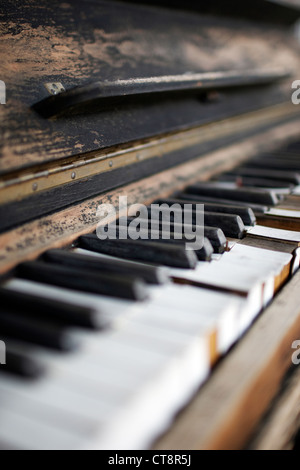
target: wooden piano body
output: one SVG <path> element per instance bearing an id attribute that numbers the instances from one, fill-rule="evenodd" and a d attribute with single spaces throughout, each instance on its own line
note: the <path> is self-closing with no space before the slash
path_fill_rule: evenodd
<path id="1" fill-rule="evenodd" d="M 21 262 L 35 259 L 47 250 L 72 244 L 79 236 L 94 231 L 98 223 L 97 210 L 99 205 L 108 202 L 117 206 L 119 196 L 127 195 L 129 203 L 146 203 L 184 189 L 189 184 L 229 170 L 260 153 L 274 151 L 281 146 L 299 139 L 300 109 L 291 103 L 292 82 L 300 78 L 299 46 L 292 34 L 292 26 L 300 13 L 292 2 L 214 2 L 194 8 L 193 2 L 173 2 L 172 8 L 165 2 L 142 2 L 88 1 L 52 2 L 29 0 L 25 2 L 10 0 L 0 7 L 1 26 L 0 79 L 6 83 L 6 104 L 0 106 L 2 136 L 0 148 L 0 271 L 4 278 Z M 159 449 L 254 448 L 288 448 L 299 426 L 299 400 L 298 371 L 284 381 L 285 386 L 272 410 L 269 404 L 278 394 L 291 363 L 291 343 L 300 337 L 300 308 L 298 296 L 299 272 L 283 289 L 246 335 L 216 367 L 211 377 L 186 409 L 177 417 L 173 426 L 154 446 Z M 123 96 L 101 98 L 101 84 L 109 82 L 122 87 Z M 156 90 L 154 77 L 165 77 L 174 84 L 173 90 Z M 139 93 L 134 84 L 147 77 L 154 93 Z M 178 81 L 183 82 L 195 73 L 199 83 L 194 88 L 178 89 Z M 66 89 L 66 100 L 60 99 Z M 78 95 L 75 87 L 83 87 Z"/>

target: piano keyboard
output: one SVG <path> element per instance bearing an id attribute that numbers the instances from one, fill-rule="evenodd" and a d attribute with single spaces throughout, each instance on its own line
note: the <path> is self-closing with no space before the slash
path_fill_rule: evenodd
<path id="1" fill-rule="evenodd" d="M 6 344 L 7 364 L 0 368 L 1 405 L 0 448 L 7 449 L 137 449 L 150 448 L 155 439 L 169 427 L 174 417 L 194 395 L 213 371 L 214 365 L 245 333 L 254 320 L 269 304 L 275 295 L 299 268 L 300 254 L 299 144 L 250 161 L 210 182 L 200 182 L 157 202 L 166 204 L 203 203 L 205 212 L 205 242 L 202 250 L 188 251 L 176 240 L 99 240 L 95 234 L 82 236 L 70 248 L 48 250 L 40 259 L 19 265 L 0 287 L 0 324 L 1 338 Z"/>

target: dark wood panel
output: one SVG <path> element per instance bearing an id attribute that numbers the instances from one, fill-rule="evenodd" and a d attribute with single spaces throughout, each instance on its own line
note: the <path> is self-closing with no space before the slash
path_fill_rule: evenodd
<path id="1" fill-rule="evenodd" d="M 296 47 L 287 36 L 284 29 L 270 25 L 258 26 L 238 19 L 232 20 L 196 15 L 190 12 L 173 11 L 109 1 L 96 1 L 48 2 L 44 0 L 8 0 L 0 6 L 0 56 L 1 66 L 0 79 L 5 81 L 7 89 L 7 104 L 0 106 L 2 137 L 0 144 L 0 172 L 75 155 L 185 127 L 198 122 L 206 115 L 206 119 L 213 119 L 215 114 L 207 108 L 203 109 L 197 99 L 148 103 L 146 107 L 138 104 L 132 107 L 117 105 L 103 111 L 95 110 L 87 115 L 71 116 L 54 120 L 43 119 L 31 109 L 31 105 L 50 95 L 44 83 L 60 82 L 67 89 L 94 81 L 122 79 L 204 71 L 282 67 L 287 70 L 296 70 L 299 63 Z M 279 89 L 282 98 L 290 99 L 290 80 Z"/>
<path id="2" fill-rule="evenodd" d="M 97 210 L 100 204 L 111 203 L 118 211 L 119 197 L 124 195 L 128 197 L 128 204 L 143 203 L 148 204 L 158 198 L 166 198 L 176 191 L 181 191 L 188 185 L 200 179 L 207 180 L 217 173 L 223 172 L 235 167 L 242 162 L 270 148 L 270 142 L 275 148 L 289 140 L 293 140 L 299 133 L 299 121 L 274 127 L 242 141 L 206 154 L 201 158 L 178 166 L 142 180 L 101 195 L 53 214 L 40 218 L 0 235 L 0 274 L 4 273 L 23 261 L 33 259 L 48 249 L 65 246 L 75 240 L 81 235 L 91 232 L 96 229 L 98 223 Z"/>
<path id="3" fill-rule="evenodd" d="M 224 136 L 216 134 L 208 141 L 199 143 L 191 147 L 169 152 L 162 156 L 154 156 L 146 160 L 117 169 L 109 172 L 104 172 L 85 178 L 55 187 L 27 197 L 21 200 L 17 199 L 8 203 L 4 203 L 0 205 L 0 233 L 40 217 L 57 211 L 102 193 L 158 173 L 169 168 L 171 168 L 217 149 L 241 141 L 247 137 L 254 136 L 257 132 L 272 128 L 275 122 L 270 123 L 266 122 L 265 124 L 259 123 L 259 128 L 250 126 L 246 129 L 237 133 L 233 129 L 231 134 Z M 282 122 L 293 122 L 295 119 L 287 118 Z"/>
<path id="4" fill-rule="evenodd" d="M 261 22 L 268 22 L 289 25 L 296 21 L 299 17 L 300 6 L 298 0 L 242 0 L 244 1 L 236 0 L 212 0 L 208 1 L 204 0 L 200 0 L 196 2 L 192 0 L 174 0 L 171 2 L 167 0 L 123 0 L 132 3 L 146 4 L 158 6 L 165 6 L 169 8 L 182 9 L 186 9 L 198 12 L 233 17 L 238 17 L 250 19 Z"/>

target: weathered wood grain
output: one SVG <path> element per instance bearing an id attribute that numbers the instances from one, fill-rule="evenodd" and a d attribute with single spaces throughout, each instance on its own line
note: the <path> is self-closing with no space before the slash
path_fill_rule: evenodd
<path id="1" fill-rule="evenodd" d="M 96 80 L 134 78 L 184 73 L 188 71 L 197 72 L 279 67 L 293 73 L 299 70 L 299 56 L 297 46 L 282 27 L 249 23 L 239 19 L 231 20 L 215 17 L 197 15 L 193 13 L 106 1 L 84 1 L 84 8 L 79 0 L 70 2 L 38 0 L 6 0 L 0 6 L 0 79 L 5 81 L 7 88 L 7 105 L 0 105 L 0 115 L 2 134 L 0 145 L 0 173 L 49 161 L 58 160 L 118 144 L 148 137 L 210 120 L 221 119 L 224 115 L 224 109 L 217 113 L 218 103 L 205 104 L 194 98 L 150 102 L 146 104 L 137 103 L 133 106 L 114 106 L 103 111 L 95 108 L 86 115 L 73 115 L 60 119 L 47 120 L 41 117 L 29 107 L 49 95 L 44 83 L 60 82 L 67 89 Z M 272 101 L 290 99 L 290 80 L 270 91 Z M 253 108 L 263 106 L 268 94 L 266 89 L 263 97 L 251 100 Z M 233 112 L 231 104 L 226 111 Z"/>
<path id="2" fill-rule="evenodd" d="M 141 203 L 149 203 L 158 198 L 167 197 L 175 191 L 184 189 L 187 185 L 201 179 L 209 179 L 215 174 L 233 168 L 246 159 L 267 148 L 270 144 L 275 145 L 289 138 L 298 134 L 299 126 L 297 122 L 275 126 L 269 130 L 252 137 L 207 154 L 202 157 L 152 176 L 103 194 L 48 216 L 38 219 L 5 233 L 0 236 L 0 273 L 3 273 L 25 260 L 33 259 L 49 248 L 60 247 L 71 243 L 83 234 L 89 233 L 96 229 L 99 219 L 97 215 L 97 209 L 100 204 L 111 203 L 118 209 L 119 196 L 127 196 L 128 204 Z"/>
<path id="3" fill-rule="evenodd" d="M 287 230 L 298 231 L 300 231 L 300 219 L 289 217 L 291 218 L 286 218 L 286 221 L 283 217 L 268 215 L 268 214 L 264 216 L 262 215 L 258 215 L 257 217 L 257 221 L 260 225 Z"/>
<path id="4" fill-rule="evenodd" d="M 291 450 L 294 438 L 300 427 L 300 367 L 295 367 L 292 375 L 289 377 L 279 395 L 272 405 L 269 411 L 257 430 L 255 437 L 247 448 L 253 450 Z"/>

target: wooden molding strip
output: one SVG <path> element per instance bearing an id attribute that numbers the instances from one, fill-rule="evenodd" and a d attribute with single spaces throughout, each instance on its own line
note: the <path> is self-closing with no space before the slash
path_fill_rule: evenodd
<path id="1" fill-rule="evenodd" d="M 157 157 L 162 158 L 170 153 L 203 144 L 217 138 L 224 138 L 248 130 L 259 128 L 267 123 L 271 124 L 281 119 L 296 116 L 297 107 L 289 103 L 285 103 L 261 110 L 248 113 L 247 114 L 200 126 L 194 128 L 155 138 L 150 141 L 133 143 L 125 148 L 108 149 L 81 155 L 74 158 L 65 159 L 59 165 L 57 161 L 50 164 L 41 165 L 37 168 L 8 174 L 0 179 L 0 204 L 21 200 L 32 195 L 74 182 L 84 180 L 100 173 L 107 173 L 130 165 Z"/>
<path id="2" fill-rule="evenodd" d="M 280 396 L 275 402 L 271 410 L 261 424 L 253 442 L 249 445 L 248 449 L 255 450 L 289 450 L 293 444 L 293 440 L 300 427 L 300 367 L 297 366 Z"/>
<path id="3" fill-rule="evenodd" d="M 113 204 L 117 209 L 120 196 L 126 195 L 128 199 L 128 204 L 141 203 L 151 203 L 155 198 L 168 196 L 177 190 L 181 190 L 187 185 L 200 179 L 205 180 L 220 172 L 228 170 L 261 151 L 267 150 L 271 144 L 276 146 L 298 135 L 299 131 L 299 120 L 275 126 L 241 142 L 223 148 L 186 163 L 109 192 L 48 216 L 43 217 L 0 235 L 0 274 L 4 273 L 21 262 L 35 258 L 48 249 L 63 246 L 71 243 L 81 235 L 92 232 L 96 229 L 98 221 L 97 214 L 97 209 L 100 204 L 107 203 Z"/>
<path id="4" fill-rule="evenodd" d="M 155 450 L 178 449 L 184 450 L 207 449 L 243 449 L 270 402 L 277 392 L 283 377 L 288 369 L 292 364 L 292 342 L 300 338 L 300 306 L 299 302 L 300 272 L 298 272 L 264 312 L 246 335 L 224 359 L 215 370 L 209 380 L 190 404 L 180 414 L 171 428 L 154 446 Z"/>

